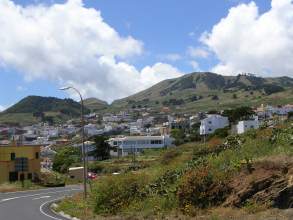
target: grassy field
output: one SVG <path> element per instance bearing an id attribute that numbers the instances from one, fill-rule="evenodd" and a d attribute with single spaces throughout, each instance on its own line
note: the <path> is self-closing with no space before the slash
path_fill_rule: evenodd
<path id="1" fill-rule="evenodd" d="M 248 132 L 243 135 L 231 135 L 224 139 L 214 137 L 206 143 L 188 143 L 178 147 L 166 150 L 150 151 L 138 157 L 135 167 L 132 162 L 132 158 L 99 162 L 95 165 L 104 174 L 96 181 L 92 182 L 90 195 L 86 205 L 79 196 L 65 200 L 59 204 L 58 209 L 85 220 L 83 211 L 86 207 L 88 219 L 114 218 L 121 219 L 161 219 L 165 218 L 174 219 L 181 215 L 180 219 L 204 216 L 208 219 L 225 219 L 225 216 L 219 214 L 223 204 L 234 200 L 232 184 L 243 175 L 249 177 L 249 184 L 253 184 L 262 174 L 254 171 L 254 167 L 260 167 L 256 170 L 266 170 L 267 164 L 275 164 L 277 168 L 284 161 L 293 161 L 293 149 L 292 144 L 293 129 L 290 121 L 275 128 L 267 128 Z M 262 212 L 261 216 L 269 216 L 273 210 L 270 204 L 255 201 L 255 197 L 246 199 L 236 210 L 233 205 L 223 209 L 236 216 L 241 213 L 246 216 L 250 214 L 257 215 Z M 120 175 L 110 175 L 112 171 L 120 172 Z"/>
<path id="2" fill-rule="evenodd" d="M 23 182 L 7 183 L 0 184 L 0 193 L 11 192 L 21 191 L 30 190 L 39 189 L 43 187 L 39 185 L 26 180 L 26 181 Z"/>

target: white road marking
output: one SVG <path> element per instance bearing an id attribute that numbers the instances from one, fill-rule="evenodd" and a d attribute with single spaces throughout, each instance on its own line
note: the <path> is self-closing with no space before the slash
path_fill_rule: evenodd
<path id="1" fill-rule="evenodd" d="M 23 198 L 38 196 L 50 194 L 55 194 L 65 192 L 74 191 L 78 191 L 81 189 L 68 189 L 70 190 L 56 191 L 43 193 L 28 195 L 21 196 L 9 198 L 4 199 L 0 200 L 0 204 L 1 203 L 12 200 Z"/>
<path id="2" fill-rule="evenodd" d="M 40 209 L 39 209 L 42 214 L 52 219 L 57 220 L 63 220 L 52 216 L 51 216 L 43 211 L 43 207 L 48 204 L 53 202 L 56 201 L 63 199 L 65 197 L 60 197 L 60 198 L 48 201 L 42 204 L 41 203 Z"/>
<path id="3" fill-rule="evenodd" d="M 34 200 L 38 200 L 46 198 L 50 198 L 52 196 L 43 196 L 41 197 L 31 199 Z"/>
<path id="4" fill-rule="evenodd" d="M 60 189 L 60 187 L 51 187 L 53 188 L 41 189 L 30 190 L 20 191 L 10 192 L 0 193 L 0 195 L 7 195 L 14 194 L 18 193 L 16 194 L 25 193 L 39 191 L 48 191 L 56 189 Z M 78 185 L 67 185 L 66 188 L 75 187 Z"/>
<path id="5" fill-rule="evenodd" d="M 13 198 L 8 198 L 6 199 L 2 199 L 0 202 L 4 202 L 7 201 L 15 199 Z"/>

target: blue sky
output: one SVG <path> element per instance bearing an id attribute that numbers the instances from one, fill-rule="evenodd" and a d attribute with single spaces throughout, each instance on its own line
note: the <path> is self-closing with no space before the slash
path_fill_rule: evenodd
<path id="1" fill-rule="evenodd" d="M 242 3 L 248 5 L 251 1 L 223 0 L 185 0 L 181 1 L 175 0 L 146 0 L 148 1 L 126 0 L 121 1 L 113 0 L 83 0 L 84 8 L 93 8 L 100 12 L 104 22 L 116 31 L 122 39 L 130 36 L 143 44 L 143 52 L 126 58 L 115 58 L 116 62 L 122 61 L 133 66 L 139 71 L 147 66 L 151 66 L 158 62 L 170 65 L 182 73 L 187 73 L 199 70 L 206 71 L 210 70 L 218 64 L 222 54 L 213 53 L 213 50 L 218 51 L 216 46 L 209 44 L 204 44 L 198 40 L 206 32 L 211 33 L 213 27 L 228 15 L 230 9 Z M 2 66 L 0 66 L 0 91 L 2 95 L 0 97 L 0 106 L 6 107 L 18 101 L 22 98 L 28 95 L 56 96 L 63 98 L 72 95 L 57 91 L 61 84 L 58 77 L 28 77 L 26 73 L 31 69 L 19 67 L 17 62 L 12 63 L 4 61 Z M 57 3 L 62 4 L 66 1 L 38 0 L 14 0 L 13 3 L 24 7 L 31 6 L 35 7 L 38 3 L 49 7 Z M 261 14 L 265 13 L 271 9 L 271 2 L 267 0 L 256 0 L 255 4 Z M 187 49 L 191 47 L 194 48 L 201 48 L 209 51 L 209 56 L 191 56 Z M 103 99 L 106 95 L 99 91 L 95 94 Z M 85 91 L 85 96 L 92 96 L 96 93 Z M 192 60 L 198 64 L 197 68 L 191 65 Z M 62 81 L 66 83 L 72 79 L 67 78 Z M 116 99 L 112 97 L 108 100 Z M 33 57 L 30 59 L 39 59 Z M 22 37 L 21 32 L 19 37 Z"/>

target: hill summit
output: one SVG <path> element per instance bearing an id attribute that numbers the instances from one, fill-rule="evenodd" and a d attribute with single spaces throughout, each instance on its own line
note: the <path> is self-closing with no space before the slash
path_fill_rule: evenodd
<path id="1" fill-rule="evenodd" d="M 111 106 L 117 108 L 125 108 L 141 106 L 156 107 L 167 106 L 174 109 L 188 110 L 207 110 L 213 108 L 220 108 L 218 109 L 244 104 L 251 105 L 263 103 L 282 104 L 281 101 L 288 102 L 292 102 L 293 98 L 293 79 L 289 77 L 267 78 L 258 77 L 252 74 L 240 74 L 236 76 L 226 76 L 208 72 L 194 72 L 178 78 L 165 80 L 145 90 L 126 98 L 114 101 Z M 275 100 L 277 96 L 282 99 Z"/>

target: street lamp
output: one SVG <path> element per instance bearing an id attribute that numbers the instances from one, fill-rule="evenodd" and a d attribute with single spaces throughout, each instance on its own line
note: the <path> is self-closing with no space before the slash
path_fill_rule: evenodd
<path id="1" fill-rule="evenodd" d="M 64 91 L 72 89 L 73 90 L 78 93 L 79 96 L 81 101 L 81 119 L 82 139 L 82 151 L 83 165 L 84 167 L 83 171 L 84 195 L 84 199 L 88 198 L 87 197 L 87 175 L 86 152 L 84 141 L 85 141 L 84 123 L 84 104 L 82 96 L 80 92 L 75 88 L 71 86 L 67 86 L 69 87 L 63 87 L 59 89 Z"/>

